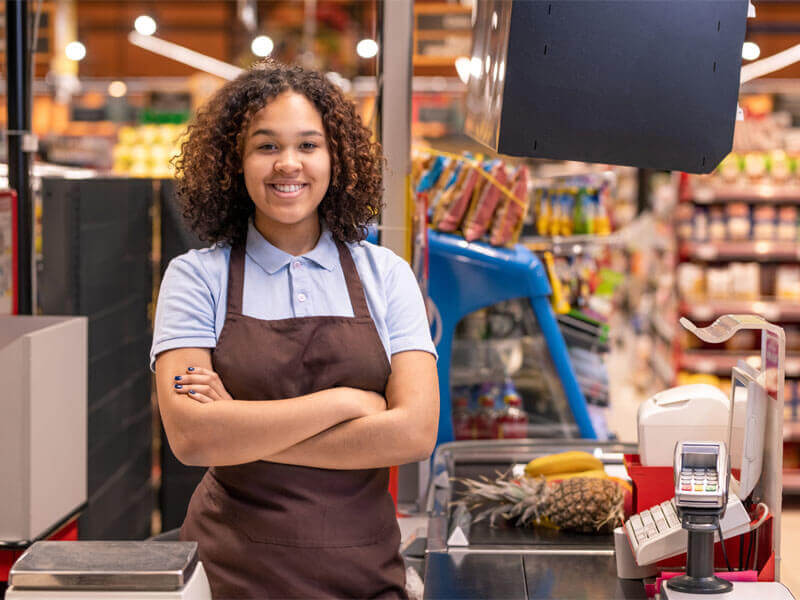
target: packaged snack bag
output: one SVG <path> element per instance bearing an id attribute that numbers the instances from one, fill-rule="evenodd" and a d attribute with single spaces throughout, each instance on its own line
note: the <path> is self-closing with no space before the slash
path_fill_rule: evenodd
<path id="1" fill-rule="evenodd" d="M 440 224 L 453 206 L 454 202 L 463 191 L 464 185 L 472 169 L 462 163 L 460 163 L 454 176 L 454 181 L 441 195 L 437 203 L 432 212 L 432 217 L 430 221 L 435 229 L 439 229 Z"/>
<path id="2" fill-rule="evenodd" d="M 528 169 L 522 165 L 515 173 L 510 186 L 513 195 L 517 202 L 504 196 L 491 230 L 490 243 L 494 245 L 509 245 L 515 243 L 519 238 L 525 216 L 527 212 L 529 203 L 528 190 Z"/>
<path id="3" fill-rule="evenodd" d="M 424 172 L 421 178 L 416 190 L 418 193 L 427 192 L 432 189 L 440 177 L 446 165 L 447 158 L 438 155 L 434 160 L 430 168 Z"/>
<path id="4" fill-rule="evenodd" d="M 500 190 L 493 184 L 487 182 L 477 200 L 473 202 L 467 215 L 463 229 L 465 240 L 470 241 L 476 240 L 484 235 L 490 225 L 501 195 Z M 490 173 L 499 184 L 505 186 L 508 180 L 505 168 L 501 161 L 497 161 Z"/>
<path id="5" fill-rule="evenodd" d="M 448 158 L 441 174 L 437 181 L 431 189 L 429 193 L 431 200 L 429 211 L 431 215 L 434 214 L 435 209 L 445 191 L 449 189 L 455 182 L 462 162 Z"/>
<path id="6" fill-rule="evenodd" d="M 463 180 L 455 185 L 453 191 L 452 196 L 449 200 L 446 205 L 440 204 L 441 216 L 438 220 L 434 216 L 434 225 L 437 230 L 445 232 L 455 232 L 459 227 L 476 189 L 481 181 L 487 181 L 476 172 L 478 167 L 468 166 L 463 169 Z"/>

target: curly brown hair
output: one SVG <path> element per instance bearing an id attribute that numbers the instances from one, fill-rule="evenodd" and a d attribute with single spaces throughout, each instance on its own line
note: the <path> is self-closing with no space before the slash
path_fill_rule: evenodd
<path id="1" fill-rule="evenodd" d="M 331 159 L 331 180 L 325 195 L 318 208 L 319 214 L 335 238 L 345 243 L 365 240 L 367 223 L 379 215 L 382 205 L 382 177 L 383 157 L 380 145 L 372 140 L 371 131 L 363 123 L 354 106 L 336 86 L 319 73 L 267 59 L 258 63 L 219 90 L 200 111 L 189 126 L 179 154 L 172 160 L 176 171 L 176 194 L 193 231 L 203 240 L 237 244 L 245 242 L 248 222 L 255 209 L 246 189 L 242 171 L 244 138 L 253 116 L 281 93 L 291 91 L 304 95 L 321 114 Z"/>

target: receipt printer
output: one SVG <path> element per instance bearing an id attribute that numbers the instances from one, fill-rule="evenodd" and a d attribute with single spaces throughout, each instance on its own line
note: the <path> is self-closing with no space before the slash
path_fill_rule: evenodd
<path id="1" fill-rule="evenodd" d="M 679 441 L 696 439 L 725 442 L 729 441 L 729 399 L 721 390 L 714 386 L 706 384 L 690 384 L 676 387 L 657 393 L 639 406 L 637 421 L 640 461 L 643 466 L 672 466 L 674 449 Z"/>

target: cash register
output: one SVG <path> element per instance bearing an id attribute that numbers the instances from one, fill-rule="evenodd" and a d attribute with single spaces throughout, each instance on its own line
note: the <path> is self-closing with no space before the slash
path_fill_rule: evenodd
<path id="1" fill-rule="evenodd" d="M 783 330 L 754 315 L 725 315 L 706 328 L 699 329 L 686 319 L 681 320 L 682 325 L 705 341 L 715 343 L 725 341 L 741 329 L 762 329 L 762 354 L 760 371 L 743 361 L 732 369 L 731 390 L 728 402 L 726 436 L 719 436 L 719 397 L 701 386 L 682 386 L 661 394 L 669 401 L 650 403 L 640 414 L 640 447 L 672 446 L 673 450 L 673 497 L 632 516 L 615 533 L 618 576 L 637 578 L 655 574 L 658 570 L 647 565 L 687 552 L 686 574 L 668 580 L 661 590 L 661 598 L 684 600 L 714 594 L 721 598 L 793 598 L 788 590 L 778 582 L 729 582 L 714 575 L 714 543 L 755 530 L 765 521 L 771 510 L 780 512 L 780 475 L 772 472 L 780 456 L 772 436 L 779 429 L 782 404 L 785 346 Z M 671 423 L 681 421 L 690 425 L 684 433 L 672 428 L 659 428 L 662 422 Z M 779 544 L 779 518 L 773 520 L 774 545 Z M 652 451 L 650 466 L 667 466 L 660 463 Z M 752 568 L 749 557 L 737 567 L 745 569 Z M 698 402 L 709 407 L 707 411 L 698 411 Z M 764 471 L 765 455 L 769 457 L 769 467 Z M 696 437 L 696 433 L 707 433 L 709 437 Z M 737 469 L 738 478 L 731 475 L 731 469 Z M 662 419 L 659 411 L 668 414 Z"/>

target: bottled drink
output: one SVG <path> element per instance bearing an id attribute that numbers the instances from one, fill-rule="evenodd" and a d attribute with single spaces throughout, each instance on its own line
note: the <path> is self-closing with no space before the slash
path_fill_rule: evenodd
<path id="1" fill-rule="evenodd" d="M 475 439 L 494 439 L 496 431 L 496 412 L 494 406 L 495 401 L 491 386 L 484 386 L 478 399 L 478 411 L 474 418 L 474 435 Z"/>
<path id="2" fill-rule="evenodd" d="M 473 439 L 473 416 L 469 408 L 469 396 L 465 394 L 454 391 L 453 404 L 453 411 L 452 415 L 455 440 Z"/>
<path id="3" fill-rule="evenodd" d="M 497 438 L 506 439 L 512 439 L 527 438 L 528 415 L 522 408 L 522 400 L 513 387 L 514 386 L 508 382 L 504 394 L 504 408 L 496 418 Z"/>

